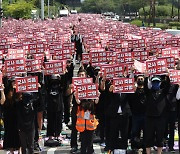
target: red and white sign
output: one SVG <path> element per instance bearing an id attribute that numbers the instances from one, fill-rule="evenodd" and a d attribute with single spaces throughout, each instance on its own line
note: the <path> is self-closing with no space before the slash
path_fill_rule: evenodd
<path id="1" fill-rule="evenodd" d="M 170 82 L 173 84 L 179 84 L 180 82 L 180 70 L 169 70 L 169 74 Z"/>
<path id="2" fill-rule="evenodd" d="M 54 50 L 55 52 L 55 56 L 57 60 L 66 60 L 71 59 L 72 53 L 70 49 L 63 49 L 61 50 Z"/>
<path id="3" fill-rule="evenodd" d="M 167 68 L 170 69 L 174 69 L 175 65 L 175 57 L 162 57 L 157 59 L 166 59 L 167 63 Z"/>
<path id="4" fill-rule="evenodd" d="M 149 56 L 149 52 L 147 51 L 137 50 L 133 50 L 133 54 L 134 58 L 135 59 L 139 61 L 146 61 L 147 60 Z"/>
<path id="5" fill-rule="evenodd" d="M 134 78 L 113 78 L 113 84 L 114 88 L 113 93 L 134 93 Z"/>
<path id="6" fill-rule="evenodd" d="M 16 78 L 15 82 L 16 84 L 16 92 L 38 92 L 38 78 L 37 76 L 33 76 L 31 77 L 20 77 Z"/>
<path id="7" fill-rule="evenodd" d="M 24 58 L 25 54 L 25 51 L 22 49 L 8 49 L 7 58 L 9 59 L 13 59 Z"/>
<path id="8" fill-rule="evenodd" d="M 85 64 L 89 64 L 90 60 L 90 58 L 89 53 L 82 53 L 82 63 Z"/>
<path id="9" fill-rule="evenodd" d="M 93 78 L 89 78 L 77 77 L 73 77 L 72 80 L 72 84 L 75 85 L 89 84 L 92 84 L 93 82 Z"/>
<path id="10" fill-rule="evenodd" d="M 109 65 L 111 64 L 103 66 L 102 65 L 102 70 L 106 79 L 111 79 L 115 77 L 119 77 L 123 76 L 125 66 L 124 68 L 124 65 L 118 64 L 120 65 Z"/>
<path id="11" fill-rule="evenodd" d="M 51 61 L 43 63 L 45 64 L 45 74 L 47 75 L 60 74 L 61 75 L 65 73 L 66 67 L 66 61 L 62 60 L 53 60 Z"/>
<path id="12" fill-rule="evenodd" d="M 41 60 L 37 59 L 26 59 L 26 66 L 27 72 L 33 72 L 31 73 L 39 72 L 41 69 Z"/>
<path id="13" fill-rule="evenodd" d="M 26 72 L 25 59 L 9 59 L 5 60 L 5 68 L 7 76 L 16 76 L 16 74 L 21 73 L 22 73 Z"/>
<path id="14" fill-rule="evenodd" d="M 99 97 L 98 84 L 85 84 L 81 85 L 77 85 L 76 88 L 76 98 L 79 99 L 97 99 Z"/>
<path id="15" fill-rule="evenodd" d="M 157 59 L 159 60 L 146 61 L 146 70 L 148 71 L 149 75 L 162 75 L 167 73 L 167 63 L 166 59 Z"/>
<path id="16" fill-rule="evenodd" d="M 167 49 L 162 49 L 162 57 L 172 57 L 179 58 L 179 52 L 178 48 L 165 48 Z"/>
<path id="17" fill-rule="evenodd" d="M 116 54 L 116 61 L 119 63 L 131 63 L 133 60 L 133 53 L 131 52 L 120 52 Z"/>

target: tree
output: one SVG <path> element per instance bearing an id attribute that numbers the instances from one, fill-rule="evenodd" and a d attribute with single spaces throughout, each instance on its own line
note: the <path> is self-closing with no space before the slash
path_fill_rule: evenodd
<path id="1" fill-rule="evenodd" d="M 99 13 L 110 11 L 114 11 L 115 9 L 115 4 L 113 0 L 85 0 L 82 4 L 82 11 L 84 12 Z"/>
<path id="2" fill-rule="evenodd" d="M 4 6 L 4 10 L 5 10 L 4 12 L 5 16 L 9 16 L 15 18 L 15 19 L 24 18 L 26 19 L 31 17 L 31 11 L 34 7 L 34 5 L 32 3 L 24 1 L 20 1 L 16 2 L 16 3 Z"/>

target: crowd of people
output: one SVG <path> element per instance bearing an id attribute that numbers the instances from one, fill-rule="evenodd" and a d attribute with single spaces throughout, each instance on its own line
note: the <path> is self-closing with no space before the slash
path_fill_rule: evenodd
<path id="1" fill-rule="evenodd" d="M 179 87 L 180 83 L 176 84 L 172 84 L 169 77 L 170 75 L 168 69 L 165 75 L 151 75 L 146 71 L 140 75 L 136 75 L 134 66 L 130 68 L 131 71 L 124 70 L 123 75 L 119 76 L 125 78 L 134 78 L 135 82 L 134 87 L 134 93 L 114 93 L 113 79 L 107 79 L 99 66 L 95 66 L 90 62 L 86 64 L 82 62 L 82 53 L 88 52 L 87 47 L 77 27 L 81 24 L 81 19 L 78 18 L 77 24 L 70 27 L 72 34 L 70 39 L 75 45 L 75 52 L 70 59 L 66 60 L 66 70 L 63 75 L 58 74 L 46 75 L 44 71 L 23 73 L 22 76 L 38 76 L 38 92 L 16 92 L 17 85 L 15 84 L 16 77 L 7 77 L 3 71 L 3 84 L 1 89 L 0 102 L 1 106 L 0 111 L 1 119 L 3 119 L 4 125 L 3 149 L 9 150 L 11 154 L 16 150 L 23 154 L 33 154 L 35 149 L 41 151 L 39 144 L 39 134 L 43 126 L 44 119 L 47 119 L 47 131 L 46 135 L 48 138 L 45 142 L 45 146 L 60 146 L 61 142 L 60 138 L 62 130 L 62 124 L 65 123 L 71 130 L 70 153 L 92 154 L 95 153 L 93 146 L 93 142 L 95 142 L 95 137 L 99 137 L 98 143 L 105 148 L 103 150 L 109 153 L 127 153 L 128 145 L 131 145 L 131 152 L 136 153 L 139 149 L 143 149 L 143 153 L 151 154 L 151 147 L 157 147 L 157 153 L 160 154 L 163 152 L 163 145 L 168 146 L 169 152 L 175 152 L 174 147 L 174 138 L 176 123 L 178 121 L 178 129 L 180 129 L 180 89 Z M 77 75 L 74 72 L 75 65 L 79 66 L 77 76 L 82 78 L 92 78 L 94 83 L 98 84 L 99 94 L 98 99 L 78 99 L 71 79 Z M 102 48 L 104 52 L 109 51 L 113 52 L 107 44 Z M 149 52 L 149 56 L 157 56 L 157 52 Z M 45 55 L 43 63 L 49 61 Z M 81 148 L 78 147 L 78 141 L 81 141 Z M 179 69 L 179 62 L 177 62 L 176 69 Z M 34 56 L 29 54 L 28 59 Z M 98 44 L 103 43 L 99 40 Z M 180 138 L 180 130 L 179 135 Z"/>

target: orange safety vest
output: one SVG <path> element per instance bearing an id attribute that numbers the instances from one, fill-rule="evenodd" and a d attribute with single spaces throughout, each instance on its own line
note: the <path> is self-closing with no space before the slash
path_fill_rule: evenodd
<path id="1" fill-rule="evenodd" d="M 94 130 L 96 129 L 98 124 L 99 124 L 96 118 L 95 119 L 95 115 L 90 114 L 90 118 L 89 120 L 85 119 L 84 118 L 84 114 L 85 114 L 84 110 L 81 110 L 81 112 L 78 108 L 77 116 L 76 127 L 77 131 L 82 132 L 86 130 Z"/>

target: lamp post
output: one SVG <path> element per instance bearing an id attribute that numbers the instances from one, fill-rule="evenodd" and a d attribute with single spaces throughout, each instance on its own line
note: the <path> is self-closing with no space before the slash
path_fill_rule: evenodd
<path id="1" fill-rule="evenodd" d="M 44 0 L 41 0 L 41 19 L 44 20 Z"/>

